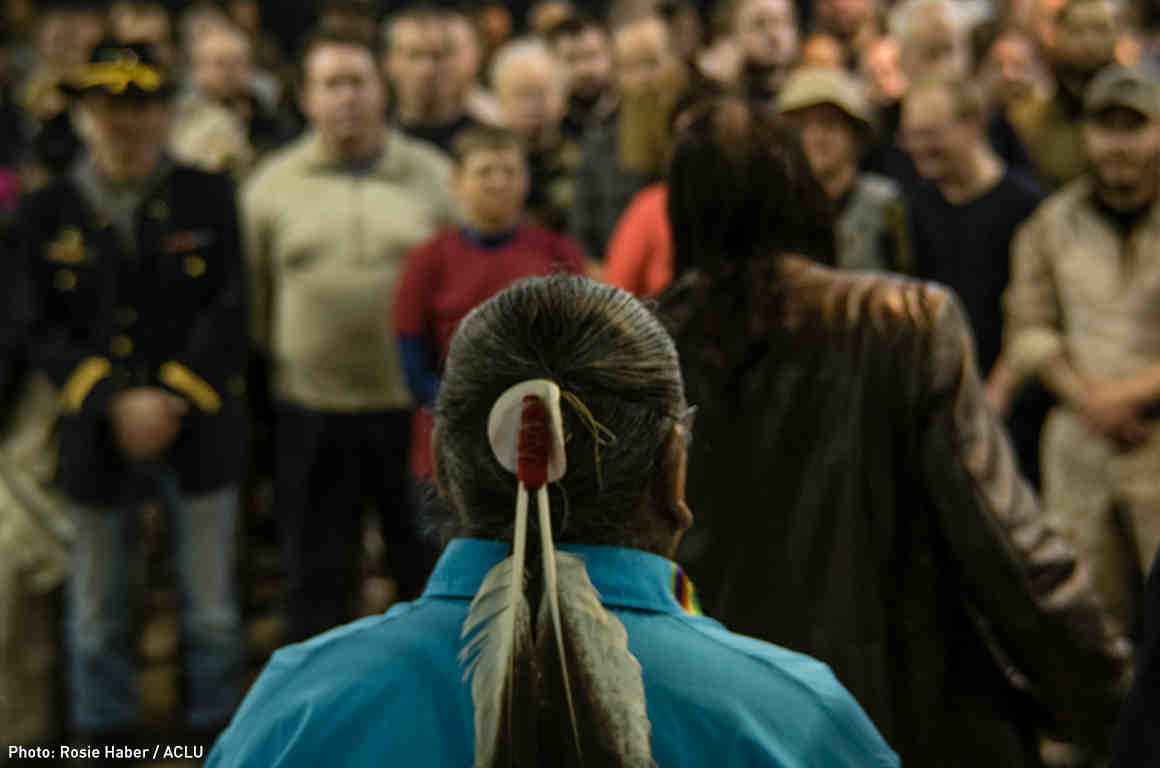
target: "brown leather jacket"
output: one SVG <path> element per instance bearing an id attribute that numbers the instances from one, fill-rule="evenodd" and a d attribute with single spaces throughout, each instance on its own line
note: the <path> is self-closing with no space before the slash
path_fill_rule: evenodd
<path id="1" fill-rule="evenodd" d="M 914 766 L 1019 766 L 1036 764 L 1033 730 L 1050 726 L 1088 743 L 1104 746 L 1125 683 L 1128 652 L 1095 602 L 1085 569 L 1065 542 L 1045 525 L 1032 492 L 1017 472 L 1008 441 L 984 400 L 964 314 L 951 293 L 931 284 L 834 271 L 788 256 L 749 276 L 768 289 L 745 312 L 733 313 L 708 297 L 705 281 L 694 274 L 679 281 L 660 303 L 681 353 L 690 402 L 700 407 L 689 469 L 689 501 L 698 520 L 683 549 L 683 560 L 702 594 L 705 610 L 731 628 L 825 660 L 865 709 L 906 764 Z"/>

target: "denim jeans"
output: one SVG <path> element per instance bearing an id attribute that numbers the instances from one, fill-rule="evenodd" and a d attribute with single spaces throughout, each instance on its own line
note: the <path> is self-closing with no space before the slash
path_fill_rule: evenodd
<path id="1" fill-rule="evenodd" d="M 140 706 L 136 678 L 136 627 L 133 594 L 133 564 L 140 560 L 139 508 L 94 508 L 72 504 L 76 524 L 76 541 L 66 609 L 66 639 L 70 654 L 71 718 L 76 732 L 104 733 L 136 728 L 140 723 Z M 200 496 L 182 496 L 173 473 L 163 472 L 156 479 L 159 499 L 169 516 L 181 595 L 181 633 L 186 669 L 188 700 L 187 724 L 194 729 L 213 728 L 229 720 L 240 698 L 244 645 L 235 580 L 238 488 L 229 487 Z"/>

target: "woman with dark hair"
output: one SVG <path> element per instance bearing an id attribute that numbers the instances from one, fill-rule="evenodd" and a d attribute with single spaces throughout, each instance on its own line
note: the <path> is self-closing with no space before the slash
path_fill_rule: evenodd
<path id="1" fill-rule="evenodd" d="M 668 184 L 662 181 L 647 187 L 637 194 L 619 220 L 608 245 L 604 260 L 603 280 L 641 297 L 652 297 L 661 294 L 679 273 L 675 263 L 673 235 L 668 216 Z M 814 258 L 832 265 L 838 257 L 831 219 L 833 207 L 824 197 L 820 187 L 803 179 L 794 188 L 786 190 L 792 200 L 795 195 L 805 197 L 805 205 L 816 214 L 799 227 L 811 240 L 810 249 Z M 674 107 L 669 118 L 669 133 L 687 122 L 710 101 L 728 94 L 719 84 L 698 77 Z M 782 147 L 784 152 L 799 152 L 798 144 L 790 137 L 791 125 L 772 121 L 768 129 L 781 134 L 773 146 Z"/>
<path id="2" fill-rule="evenodd" d="M 580 278 L 559 276 L 518 282 L 466 316 L 452 340 L 435 409 L 436 478 L 448 510 L 448 544 L 422 598 L 277 652 L 210 756 L 208 766 L 466 766 L 530 766 L 809 766 L 815 768 L 898 766 L 897 758 L 826 667 L 804 656 L 736 635 L 698 613 L 691 585 L 670 558 L 692 517 L 684 499 L 688 414 L 676 351 L 659 321 L 630 294 Z"/>
<path id="3" fill-rule="evenodd" d="M 814 655 L 830 664 L 909 766 L 1037 765 L 1036 728 L 1050 726 L 1099 749 L 1105 747 L 1125 676 L 1126 645 L 1107 625 L 1082 566 L 1067 544 L 1044 524 L 1034 497 L 1016 470 L 1006 436 L 985 403 L 964 315 L 953 295 L 936 285 L 831 270 L 803 258 L 831 253 L 818 191 L 798 148 L 777 124 L 739 100 L 723 97 L 692 110 L 675 145 L 668 198 L 680 278 L 661 303 L 681 355 L 687 390 L 701 412 L 688 478 L 691 506 L 702 514 L 682 549 L 683 561 L 702 589 L 707 611 L 737 630 Z"/>

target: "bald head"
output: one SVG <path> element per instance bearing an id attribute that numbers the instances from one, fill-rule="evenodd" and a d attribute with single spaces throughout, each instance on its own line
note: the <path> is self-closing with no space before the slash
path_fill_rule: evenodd
<path id="1" fill-rule="evenodd" d="M 215 100 L 229 100 L 245 94 L 248 90 L 252 76 L 252 53 L 250 39 L 239 29 L 231 24 L 220 23 L 207 26 L 191 43 L 191 74 L 195 87 L 204 95 Z"/>
<path id="2" fill-rule="evenodd" d="M 510 128 L 533 146 L 537 145 L 547 136 L 555 133 L 564 115 L 566 106 L 566 76 L 561 63 L 540 40 L 524 39 L 507 44 L 496 53 L 492 68 L 492 83 L 504 121 Z"/>
<path id="3" fill-rule="evenodd" d="M 985 102 L 982 94 L 975 84 L 963 78 L 932 77 L 912 84 L 905 96 L 901 121 L 902 142 L 920 175 L 937 183 L 956 177 L 961 178 L 970 166 L 971 156 L 987 145 L 985 129 Z"/>

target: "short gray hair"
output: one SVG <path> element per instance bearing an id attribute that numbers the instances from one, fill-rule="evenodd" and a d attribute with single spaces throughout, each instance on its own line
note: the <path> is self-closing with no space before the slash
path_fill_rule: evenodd
<path id="1" fill-rule="evenodd" d="M 405 7 L 391 14 L 383 20 L 380 26 L 381 34 L 381 47 L 384 52 L 390 52 L 394 45 L 394 36 L 398 26 L 405 23 L 426 24 L 439 23 L 443 21 L 447 14 L 439 8 L 425 5 L 410 7 Z"/>
<path id="2" fill-rule="evenodd" d="M 435 408 L 435 447 L 437 478 L 452 519 L 446 522 L 444 534 L 510 540 L 516 491 L 515 478 L 497 463 L 485 430 L 491 408 L 502 393 L 525 379 L 551 379 L 566 393 L 563 411 L 568 473 L 550 487 L 553 510 L 565 510 L 565 518 L 553 527 L 560 542 L 643 547 L 659 538 L 641 508 L 660 467 L 663 446 L 686 409 L 684 390 L 675 343 L 655 316 L 641 302 L 622 290 L 583 278 L 559 275 L 520 281 L 477 308 L 463 320 L 453 338 Z"/>
<path id="3" fill-rule="evenodd" d="M 492 88 L 498 89 L 501 80 L 515 63 L 530 59 L 543 61 L 552 69 L 553 79 L 563 96 L 567 90 L 567 78 L 563 65 L 542 40 L 535 37 L 522 37 L 508 42 L 495 52 L 489 72 L 489 80 Z"/>

